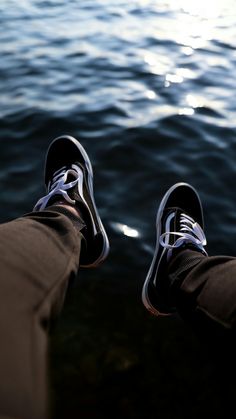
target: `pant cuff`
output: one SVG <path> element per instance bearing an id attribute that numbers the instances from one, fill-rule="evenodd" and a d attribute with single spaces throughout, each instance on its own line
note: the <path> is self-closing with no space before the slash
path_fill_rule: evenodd
<path id="1" fill-rule="evenodd" d="M 168 275 L 170 282 L 170 287 L 179 288 L 184 280 L 186 276 L 189 272 L 192 269 L 206 257 L 200 252 L 193 250 L 188 249 L 184 249 L 177 252 L 175 256 L 172 259 L 168 269 Z"/>

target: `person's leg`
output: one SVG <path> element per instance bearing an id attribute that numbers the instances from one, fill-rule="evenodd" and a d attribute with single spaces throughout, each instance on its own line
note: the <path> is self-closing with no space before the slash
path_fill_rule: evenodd
<path id="1" fill-rule="evenodd" d="M 175 185 L 169 189 L 162 199 L 157 215 L 157 241 L 153 259 L 143 287 L 142 299 L 145 307 L 155 315 L 167 315 L 177 311 L 186 320 L 203 336 L 211 339 L 221 336 L 226 335 L 234 339 L 236 311 L 236 258 L 225 256 L 217 256 L 209 257 L 205 251 L 206 240 L 203 230 L 203 216 L 201 202 L 196 190 L 188 184 L 181 183 Z"/>
<path id="2" fill-rule="evenodd" d="M 45 182 L 47 194 L 37 202 L 32 213 L 0 226 L 0 334 L 1 338 L 0 359 L 1 384 L 0 389 L 0 419 L 44 419 L 48 417 L 47 360 L 47 333 L 51 320 L 61 311 L 69 280 L 75 276 L 80 266 L 88 268 L 97 266 L 103 262 L 109 252 L 109 241 L 96 207 L 93 192 L 93 175 L 91 163 L 85 151 L 79 142 L 72 137 L 64 136 L 53 141 L 48 149 L 45 166 Z"/>
<path id="3" fill-rule="evenodd" d="M 69 279 L 76 274 L 79 266 L 81 244 L 82 236 L 80 231 L 83 227 L 83 222 L 75 229 L 69 218 L 62 214 L 52 211 L 37 212 L 0 226 L 0 334 L 1 338 L 0 357 L 0 373 L 1 377 L 0 396 L 0 418 L 39 419 L 47 418 L 48 403 L 47 370 L 47 334 L 51 319 L 58 314 L 62 306 Z"/>
<path id="4" fill-rule="evenodd" d="M 205 256 L 198 252 L 186 249 L 181 251 L 173 257 L 168 267 L 168 275 L 170 282 L 170 291 L 178 312 L 186 320 L 203 336 L 211 339 L 215 337 L 223 336 L 233 339 L 235 338 L 236 316 L 236 258 L 228 256 Z"/>

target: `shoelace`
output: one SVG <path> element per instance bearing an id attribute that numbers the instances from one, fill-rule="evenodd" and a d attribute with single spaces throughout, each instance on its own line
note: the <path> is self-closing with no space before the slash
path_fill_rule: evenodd
<path id="1" fill-rule="evenodd" d="M 167 256 L 167 261 L 171 257 L 173 250 L 180 247 L 184 244 L 191 244 L 198 248 L 202 252 L 206 255 L 208 255 L 203 246 L 206 246 L 207 242 L 204 232 L 200 225 L 196 222 L 189 216 L 183 213 L 180 216 L 180 232 L 166 232 L 161 235 L 159 241 L 161 246 L 168 249 Z M 169 236 L 178 236 L 177 240 L 172 244 L 169 243 Z"/>
<path id="2" fill-rule="evenodd" d="M 61 195 L 67 202 L 71 204 L 75 204 L 75 201 L 71 199 L 67 192 L 68 190 L 72 188 L 78 183 L 78 190 L 80 187 L 78 180 L 83 178 L 82 170 L 77 165 L 73 164 L 70 169 L 66 169 L 66 167 L 63 167 L 55 172 L 53 176 L 52 181 L 49 182 L 48 187 L 48 194 L 41 198 L 36 204 L 33 210 L 36 211 L 45 209 L 49 201 L 53 196 L 57 195 Z M 73 176 L 75 178 L 72 182 L 67 182 L 69 176 Z"/>

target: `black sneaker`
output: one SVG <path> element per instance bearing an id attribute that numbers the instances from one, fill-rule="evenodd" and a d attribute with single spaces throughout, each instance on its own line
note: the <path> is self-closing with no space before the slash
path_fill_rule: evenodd
<path id="1" fill-rule="evenodd" d="M 188 184 L 184 183 L 177 183 L 168 190 L 161 201 L 157 214 L 156 223 L 156 229 L 157 235 L 154 256 L 143 287 L 142 294 L 142 300 L 145 307 L 154 315 L 167 315 L 176 311 L 169 295 L 169 290 L 170 286 L 167 274 L 167 268 L 173 252 L 176 249 L 188 248 L 199 251 L 205 255 L 207 254 L 204 248 L 206 245 L 206 239 L 203 230 L 203 214 L 201 202 L 198 194 L 194 188 Z"/>
<path id="2" fill-rule="evenodd" d="M 81 267 L 95 267 L 102 263 L 107 256 L 109 251 L 109 242 L 95 203 L 93 189 L 93 172 L 90 160 L 82 145 L 75 138 L 66 135 L 57 138 L 51 143 L 47 152 L 45 163 L 45 183 L 47 194 L 38 201 L 34 207 L 34 211 L 40 211 L 53 204 L 63 198 L 69 204 L 77 207 L 85 223 L 87 232 L 87 250 L 85 258 L 82 258 Z"/>

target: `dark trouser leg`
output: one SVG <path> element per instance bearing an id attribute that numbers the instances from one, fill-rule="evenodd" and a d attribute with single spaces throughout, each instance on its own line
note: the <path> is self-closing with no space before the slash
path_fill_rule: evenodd
<path id="1" fill-rule="evenodd" d="M 181 250 L 172 260 L 168 270 L 172 285 L 171 289 L 174 297 L 178 312 L 202 335 L 208 340 L 224 337 L 235 340 L 236 312 L 236 258 L 225 256 L 219 256 L 207 257 L 198 252 L 190 250 Z"/>
<path id="2" fill-rule="evenodd" d="M 0 374 L 1 378 L 0 391 L 0 418 L 29 419 L 44 419 L 48 416 L 47 385 L 47 331 L 50 320 L 54 315 L 58 314 L 62 306 L 68 283 L 69 278 L 77 273 L 79 265 L 79 261 L 82 235 L 80 231 L 84 226 L 82 220 L 75 228 L 69 218 L 62 214 L 50 210 L 31 214 L 0 226 L 0 335 L 1 339 L 0 348 Z"/>

